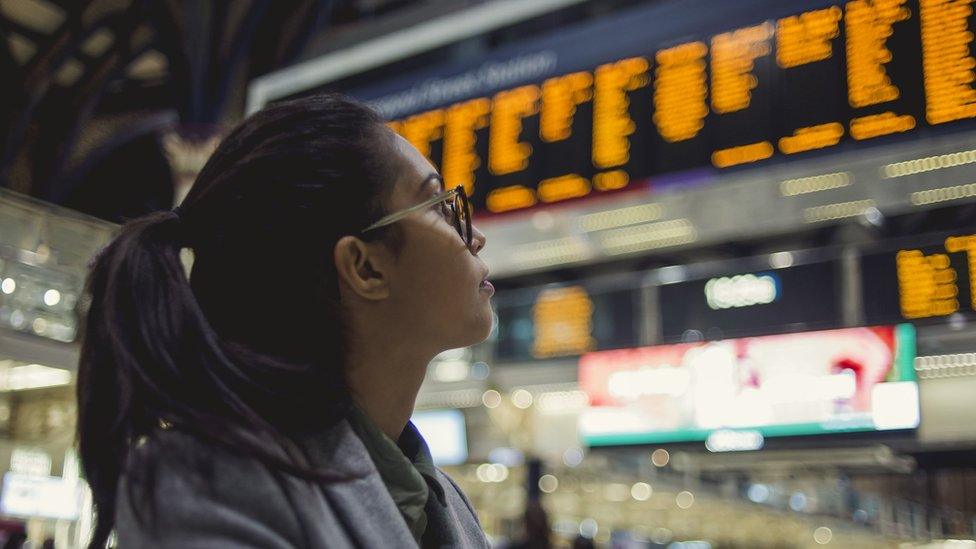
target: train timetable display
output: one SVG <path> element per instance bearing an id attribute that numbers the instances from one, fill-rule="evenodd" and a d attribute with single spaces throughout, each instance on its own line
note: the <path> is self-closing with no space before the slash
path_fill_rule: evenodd
<path id="1" fill-rule="evenodd" d="M 972 0 L 850 0 L 711 34 L 645 44 L 625 55 L 583 70 L 577 70 L 394 118 L 388 124 L 422 151 L 442 171 L 449 184 L 463 184 L 479 210 L 498 213 L 618 191 L 652 182 L 656 175 L 704 167 L 719 170 L 788 158 L 845 145 L 910 135 L 976 118 L 975 59 L 972 45 L 975 23 Z"/>
<path id="2" fill-rule="evenodd" d="M 972 274 L 976 268 L 976 234 L 962 233 L 948 236 L 939 242 L 926 242 L 919 245 L 905 245 L 896 249 L 867 253 L 860 258 L 860 265 L 865 316 L 870 323 L 880 319 L 922 321 L 944 319 L 953 315 L 976 315 L 976 288 Z"/>
<path id="3" fill-rule="evenodd" d="M 638 342 L 637 312 L 640 305 L 639 291 L 631 289 L 594 290 L 579 284 L 564 286 L 521 290 L 519 299 L 512 299 L 502 292 L 497 303 L 497 332 L 496 359 L 511 361 L 578 356 L 594 350 L 611 349 L 634 345 Z"/>

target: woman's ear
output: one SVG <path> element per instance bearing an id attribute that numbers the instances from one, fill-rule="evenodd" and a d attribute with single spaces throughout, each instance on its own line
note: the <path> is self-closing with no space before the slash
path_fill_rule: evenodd
<path id="1" fill-rule="evenodd" d="M 385 267 L 390 264 L 385 256 L 385 251 L 382 246 L 371 246 L 355 236 L 343 236 L 336 244 L 334 251 L 334 262 L 340 284 L 346 286 L 357 295 L 366 300 L 376 301 L 389 298 L 389 270 Z"/>

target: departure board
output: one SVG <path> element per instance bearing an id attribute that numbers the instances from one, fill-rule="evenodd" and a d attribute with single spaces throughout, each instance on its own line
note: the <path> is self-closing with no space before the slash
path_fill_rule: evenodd
<path id="1" fill-rule="evenodd" d="M 594 350 L 621 348 L 638 344 L 637 331 L 638 322 L 637 311 L 640 302 L 638 290 L 592 290 L 581 284 L 518 291 L 519 296 L 513 299 L 506 293 L 502 293 L 497 301 L 498 328 L 497 335 L 496 358 L 502 360 L 523 360 L 578 356 Z"/>
<path id="2" fill-rule="evenodd" d="M 865 315 L 870 323 L 880 319 L 917 321 L 942 320 L 953 315 L 976 315 L 976 291 L 972 274 L 976 265 L 976 234 L 961 233 L 949 236 L 939 242 L 931 242 L 920 245 L 907 245 L 896 249 L 865 254 L 861 259 L 862 287 Z"/>
<path id="3" fill-rule="evenodd" d="M 653 188 L 661 176 L 700 168 L 717 172 L 817 154 L 836 148 L 914 137 L 976 118 L 976 57 L 973 50 L 974 14 L 971 0 L 849 0 L 738 26 L 700 36 L 684 33 L 680 38 L 662 40 L 659 33 L 645 43 L 629 37 L 625 54 L 587 67 L 502 89 L 490 89 L 478 96 L 478 86 L 466 81 L 450 81 L 451 86 L 470 86 L 471 96 L 417 112 L 401 112 L 388 123 L 438 166 L 449 185 L 464 185 L 478 211 L 503 213 L 641 187 Z M 454 90 L 446 86 L 437 92 L 448 96 Z M 616 40 L 603 30 L 599 40 Z M 732 4 L 723 8 L 734 14 L 737 8 Z"/>

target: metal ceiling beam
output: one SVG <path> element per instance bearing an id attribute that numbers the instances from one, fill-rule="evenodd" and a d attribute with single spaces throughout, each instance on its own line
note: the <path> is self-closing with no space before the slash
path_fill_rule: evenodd
<path id="1" fill-rule="evenodd" d="M 79 50 L 81 45 L 88 36 L 106 24 L 109 18 L 102 18 L 86 30 L 82 25 L 82 17 L 87 8 L 92 4 L 93 0 L 89 0 L 85 2 L 80 2 L 72 9 L 67 12 L 65 19 L 56 31 L 50 35 L 35 41 L 38 51 L 26 66 L 26 79 L 24 84 L 26 93 L 31 96 L 43 92 L 48 82 L 52 79 L 55 72 L 69 56 Z"/>
<path id="2" fill-rule="evenodd" d="M 190 83 L 190 66 L 187 54 L 181 41 L 182 32 L 177 21 L 177 15 L 173 10 L 169 2 L 154 0 L 149 3 L 148 21 L 155 30 L 159 51 L 165 55 L 168 61 L 169 79 L 174 95 L 174 103 L 181 113 L 185 112 L 191 100 L 192 89 Z"/>
<path id="3" fill-rule="evenodd" d="M 194 121 L 204 121 L 207 116 L 207 93 L 210 70 L 222 68 L 212 67 L 213 55 L 209 35 L 214 27 L 213 6 L 208 0 L 184 0 L 181 4 L 181 16 L 183 32 L 182 40 L 188 59 L 190 94 L 184 115 Z"/>
<path id="4" fill-rule="evenodd" d="M 324 56 L 313 59 L 255 79 L 249 86 L 246 113 L 252 113 L 270 101 L 317 87 L 344 77 L 381 66 L 468 38 L 476 36 L 584 2 L 589 0 L 494 0 L 405 29 L 388 34 Z"/>
<path id="5" fill-rule="evenodd" d="M 220 56 L 216 64 L 219 69 L 212 72 L 214 77 L 210 91 L 210 103 L 206 122 L 217 123 L 227 99 L 231 85 L 235 77 L 239 73 L 238 68 L 250 52 L 256 35 L 272 4 L 269 0 L 254 0 L 243 20 L 230 40 L 227 56 Z"/>
<path id="6" fill-rule="evenodd" d="M 117 149 L 141 137 L 151 134 L 159 135 L 178 123 L 178 115 L 173 109 L 162 112 L 157 112 L 140 118 L 131 123 L 129 123 L 93 148 L 86 152 L 79 163 L 70 167 L 70 171 L 64 173 L 57 181 L 56 193 L 62 202 L 70 200 L 78 187 L 84 184 L 90 171 L 108 158 Z"/>
<path id="7" fill-rule="evenodd" d="M 9 104 L 11 108 L 10 122 L 6 129 L 5 138 L 0 156 L 0 186 L 4 186 L 8 183 L 6 175 L 11 163 L 20 149 L 34 111 L 47 91 L 59 67 L 72 53 L 81 53 L 79 48 L 91 33 L 99 29 L 108 22 L 109 18 L 103 18 L 90 27 L 86 33 L 82 26 L 82 16 L 93 0 L 73 4 L 72 9 L 68 10 L 64 21 L 52 35 L 48 36 L 35 37 L 37 52 L 27 64 L 18 83 L 21 93 L 17 101 Z"/>
<path id="8" fill-rule="evenodd" d="M 0 30 L 7 32 L 18 34 L 29 40 L 36 45 L 45 41 L 48 37 L 48 35 L 30 28 L 26 27 L 15 21 L 5 17 L 0 17 Z"/>
<path id="9" fill-rule="evenodd" d="M 303 22 L 295 36 L 290 40 L 278 62 L 279 66 L 287 66 L 296 60 L 318 31 L 326 26 L 330 20 L 335 6 L 334 0 L 313 0 L 307 13 L 303 14 Z"/>
<path id="10" fill-rule="evenodd" d="M 99 62 L 71 89 L 71 96 L 77 98 L 67 104 L 64 111 L 70 121 L 60 135 L 51 135 L 45 150 L 34 150 L 34 173 L 38 176 L 34 183 L 34 195 L 56 203 L 65 198 L 59 189 L 58 181 L 61 169 L 81 128 L 90 117 L 103 93 L 107 84 L 126 69 L 131 61 L 152 47 L 154 43 L 151 39 L 145 44 L 136 45 L 134 50 L 131 42 L 145 16 L 145 3 L 149 0 L 134 0 L 125 11 L 112 20 L 113 32 L 116 38 L 111 47 L 99 58 Z"/>

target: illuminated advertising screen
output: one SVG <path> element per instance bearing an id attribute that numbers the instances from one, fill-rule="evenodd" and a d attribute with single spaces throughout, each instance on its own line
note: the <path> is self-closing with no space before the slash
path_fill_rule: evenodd
<path id="1" fill-rule="evenodd" d="M 757 449 L 769 437 L 913 429 L 919 424 L 918 386 L 912 363 L 915 356 L 915 333 L 912 325 L 865 327 L 588 353 L 579 360 L 579 383 L 591 403 L 579 419 L 581 439 L 591 446 L 705 441 L 710 450 Z"/>
<path id="2" fill-rule="evenodd" d="M 411 418 L 412 422 L 428 444 L 434 464 L 439 466 L 463 464 L 468 456 L 465 420 L 462 411 L 454 409 L 428 410 L 415 412 Z"/>
<path id="3" fill-rule="evenodd" d="M 77 520 L 82 506 L 82 486 L 76 482 L 68 482 L 64 478 L 44 475 L 39 476 L 9 471 L 4 474 L 2 486 L 0 490 L 0 515 L 16 516 L 25 518 L 38 517 L 62 520 Z"/>
<path id="4" fill-rule="evenodd" d="M 501 213 L 630 189 L 694 184 L 724 170 L 803 157 L 862 144 L 918 136 L 976 118 L 976 92 L 973 87 L 973 10 L 940 0 L 746 1 L 718 5 L 709 0 L 655 3 L 503 47 L 476 61 L 429 64 L 407 74 L 340 83 L 336 86 L 370 103 L 439 168 L 449 185 L 464 185 L 479 211 Z"/>

